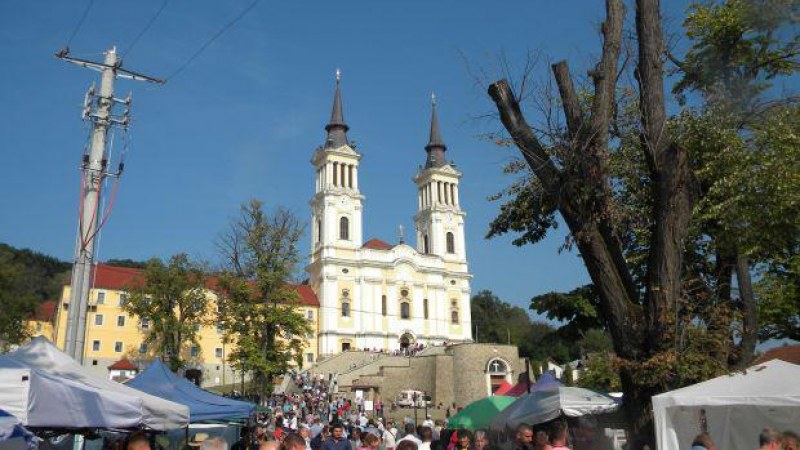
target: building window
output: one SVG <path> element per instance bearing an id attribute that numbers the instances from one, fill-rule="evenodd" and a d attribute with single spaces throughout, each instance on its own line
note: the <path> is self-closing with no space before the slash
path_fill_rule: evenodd
<path id="1" fill-rule="evenodd" d="M 114 351 L 117 353 L 121 353 L 123 350 L 123 343 L 120 341 L 116 341 L 114 347 Z"/>
<path id="2" fill-rule="evenodd" d="M 146 354 L 147 352 L 147 344 L 143 342 L 143 343 L 140 344 L 139 349 L 139 353 L 142 354 Z"/>
<path id="3" fill-rule="evenodd" d="M 314 361 L 314 354 L 312 353 L 307 353 L 306 356 L 306 362 L 311 363 L 315 362 Z"/>
<path id="4" fill-rule="evenodd" d="M 121 293 L 119 297 L 119 306 L 124 306 L 127 304 L 128 300 L 128 294 L 124 293 Z"/>
<path id="5" fill-rule="evenodd" d="M 142 320 L 141 318 L 140 325 L 141 329 L 146 330 L 150 329 L 149 328 L 149 319 L 143 318 Z"/>
<path id="6" fill-rule="evenodd" d="M 321 220 L 317 220 L 317 242 L 320 243 L 321 243 L 322 239 L 322 224 Z"/>
<path id="7" fill-rule="evenodd" d="M 312 310 L 308 310 L 307 313 L 307 319 L 311 321 L 312 320 L 314 319 L 314 314 Z"/>
<path id="8" fill-rule="evenodd" d="M 429 254 L 429 242 L 428 235 L 424 235 L 423 240 L 423 253 L 425 254 Z"/>
<path id="9" fill-rule="evenodd" d="M 458 310 L 453 310 L 451 313 L 451 320 L 452 324 L 458 324 L 459 322 L 459 315 Z"/>
<path id="10" fill-rule="evenodd" d="M 96 352 L 99 351 L 100 351 L 101 345 L 100 341 L 98 340 L 93 340 L 92 343 L 92 350 Z"/>
<path id="11" fill-rule="evenodd" d="M 223 358 L 223 349 L 220 347 L 219 347 L 215 349 L 215 354 L 216 358 L 220 359 Z"/>
<path id="12" fill-rule="evenodd" d="M 97 295 L 96 303 L 99 304 L 104 304 L 105 300 L 105 292 L 98 292 Z"/>
<path id="13" fill-rule="evenodd" d="M 424 319 L 428 319 L 429 317 L 428 299 L 424 299 L 423 302 L 423 307 Z"/>
<path id="14" fill-rule="evenodd" d="M 341 313 L 342 317 L 350 317 L 350 305 L 348 301 L 344 301 L 342 302 Z"/>
<path id="15" fill-rule="evenodd" d="M 198 346 L 192 346 L 190 349 L 190 356 L 193 357 L 198 357 L 200 352 L 200 350 Z"/>
<path id="16" fill-rule="evenodd" d="M 95 326 L 102 326 L 103 324 L 104 318 L 103 314 L 97 314 L 96 313 L 94 322 Z"/>
<path id="17" fill-rule="evenodd" d="M 448 232 L 446 235 L 446 241 L 447 253 L 451 254 L 455 253 L 455 247 L 454 236 L 452 232 Z"/>
<path id="18" fill-rule="evenodd" d="M 402 302 L 400 305 L 401 319 L 409 319 L 410 317 L 410 304 L 407 302 Z"/>
<path id="19" fill-rule="evenodd" d="M 385 316 L 387 315 L 387 299 L 386 295 L 382 295 L 381 302 L 383 303 L 381 304 L 382 310 L 382 315 Z"/>
<path id="20" fill-rule="evenodd" d="M 348 240 L 350 239 L 349 234 L 349 219 L 346 217 L 341 217 L 340 220 L 340 239 L 343 240 Z"/>
<path id="21" fill-rule="evenodd" d="M 346 352 L 350 350 L 351 346 L 352 345 L 348 342 L 344 342 L 341 344 L 342 352 Z"/>
<path id="22" fill-rule="evenodd" d="M 124 327 L 125 325 L 125 316 L 121 315 L 117 317 L 117 326 L 120 327 Z"/>

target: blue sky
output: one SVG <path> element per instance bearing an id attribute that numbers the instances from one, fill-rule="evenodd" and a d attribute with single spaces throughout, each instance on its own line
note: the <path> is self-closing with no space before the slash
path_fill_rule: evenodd
<path id="1" fill-rule="evenodd" d="M 535 246 L 513 247 L 508 237 L 487 241 L 483 237 L 499 205 L 486 199 L 511 181 L 500 170 L 517 152 L 485 141 L 480 135 L 501 129 L 498 120 L 479 118 L 493 111 L 485 83 L 499 78 L 498 55 L 503 54 L 513 63 L 522 61 L 528 51 L 542 51 L 542 63 L 535 73 L 541 80 L 549 75 L 548 60 L 567 59 L 577 73 L 582 74 L 599 53 L 598 27 L 603 15 L 603 1 L 398 1 L 352 1 L 262 2 L 163 87 L 123 80 L 116 84 L 118 98 L 133 91 L 133 120 L 125 173 L 118 188 L 114 208 L 100 240 L 98 259 L 166 257 L 181 252 L 212 262 L 217 258 L 213 243 L 243 202 L 256 197 L 268 206 L 286 206 L 307 221 L 313 186 L 312 152 L 323 140 L 333 94 L 335 68 L 341 68 L 345 118 L 362 157 L 359 186 L 366 197 L 364 236 L 396 242 L 398 224 L 412 231 L 417 191 L 411 179 L 425 155 L 430 112 L 429 95 L 435 90 L 448 155 L 464 174 L 461 185 L 461 205 L 467 212 L 467 251 L 474 277 L 473 290 L 490 289 L 507 302 L 526 307 L 532 295 L 577 287 L 589 280 L 577 253 L 557 253 L 566 233 L 563 227 Z M 0 1 L 0 58 L 4 61 L 0 89 L 0 130 L 2 153 L 0 168 L 0 241 L 70 260 L 73 251 L 78 207 L 78 168 L 87 131 L 79 116 L 84 93 L 97 74 L 57 60 L 52 54 L 64 46 L 89 1 Z M 251 0 L 207 1 L 171 0 L 153 25 L 123 61 L 126 68 L 163 78 L 173 72 L 206 40 L 250 4 Z M 162 4 L 162 0 L 96 0 L 71 45 L 73 55 L 101 60 L 102 51 L 116 44 L 121 54 Z M 686 1 L 670 1 L 665 16 L 676 32 Z M 481 67 L 489 79 L 475 82 Z M 307 235 L 300 248 L 308 250 Z"/>

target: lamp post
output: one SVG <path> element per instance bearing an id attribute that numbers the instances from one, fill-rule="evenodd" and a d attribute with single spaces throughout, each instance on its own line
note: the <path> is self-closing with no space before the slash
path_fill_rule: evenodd
<path id="1" fill-rule="evenodd" d="M 414 410 L 414 423 L 416 427 L 418 425 L 417 408 L 417 403 L 418 395 L 415 391 L 412 395 Z"/>

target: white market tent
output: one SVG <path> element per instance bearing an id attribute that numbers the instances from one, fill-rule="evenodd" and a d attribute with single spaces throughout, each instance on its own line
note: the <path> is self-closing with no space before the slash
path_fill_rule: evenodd
<path id="1" fill-rule="evenodd" d="M 496 416 L 491 425 L 491 430 L 501 432 L 505 430 L 513 430 L 521 424 L 534 425 L 552 420 L 563 415 L 569 417 L 609 413 L 616 411 L 620 404 L 610 397 L 584 388 L 559 386 L 555 386 L 532 392 L 522 396 Z"/>
<path id="2" fill-rule="evenodd" d="M 123 398 L 131 398 L 136 399 L 140 420 L 138 426 L 161 431 L 185 427 L 189 422 L 189 410 L 187 406 L 165 400 L 145 393 L 118 383 L 92 374 L 70 357 L 59 350 L 49 341 L 43 337 L 36 337 L 29 343 L 6 355 L 12 359 L 46 374 L 85 385 L 94 389 Z"/>
<path id="3" fill-rule="evenodd" d="M 708 432 L 718 448 L 736 449 L 757 448 L 758 436 L 762 429 L 768 426 L 780 431 L 795 430 L 800 422 L 800 366 L 779 360 L 773 360 L 749 368 L 745 371 L 719 377 L 652 397 L 658 448 L 662 450 L 688 448 L 694 438 L 701 430 L 701 421 L 706 420 Z"/>
<path id="4" fill-rule="evenodd" d="M 103 391 L 77 382 L 59 378 L 42 372 L 5 356 L 0 356 L 0 407 L 19 419 L 20 423 L 29 427 L 54 428 L 132 428 L 141 423 L 141 412 L 136 398 Z"/>

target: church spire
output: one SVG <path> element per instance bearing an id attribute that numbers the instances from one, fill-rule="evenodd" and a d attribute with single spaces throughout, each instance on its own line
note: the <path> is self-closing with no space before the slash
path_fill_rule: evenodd
<path id="1" fill-rule="evenodd" d="M 445 166 L 447 163 L 444 156 L 444 152 L 446 151 L 446 146 L 443 141 L 439 128 L 438 117 L 436 111 L 436 99 L 435 94 L 431 93 L 431 108 L 432 106 L 430 133 L 429 142 L 424 149 L 427 151 L 426 168 Z"/>
<path id="2" fill-rule="evenodd" d="M 338 68 L 336 71 L 336 87 L 332 111 L 330 120 L 325 129 L 327 133 L 325 148 L 338 148 L 344 145 L 348 144 L 346 133 L 349 128 L 344 121 L 343 117 L 340 85 L 341 73 Z"/>

